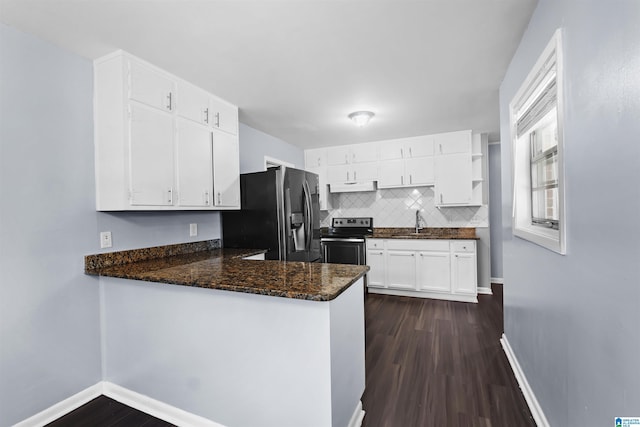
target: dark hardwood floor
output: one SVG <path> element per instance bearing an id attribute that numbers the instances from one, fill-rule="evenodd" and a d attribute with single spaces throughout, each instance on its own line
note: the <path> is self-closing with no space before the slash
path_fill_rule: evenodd
<path id="1" fill-rule="evenodd" d="M 100 396 L 46 426 L 47 427 L 170 427 L 174 425 L 127 406 L 105 396 Z"/>
<path id="2" fill-rule="evenodd" d="M 366 326 L 366 387 L 362 402 L 366 413 L 362 427 L 426 427 L 430 426 L 471 427 L 536 426 L 499 342 L 503 330 L 502 285 L 493 285 L 494 296 L 480 295 L 478 304 L 368 294 L 365 306 Z"/>
<path id="3" fill-rule="evenodd" d="M 493 285 L 494 296 L 480 295 L 478 304 L 368 294 L 365 305 L 366 327 L 366 389 L 362 400 L 366 414 L 362 427 L 536 427 L 499 342 L 503 330 L 502 299 L 502 285 Z M 52 427 L 80 426 L 95 427 L 164 427 L 173 425 L 102 396 L 48 425 Z"/>

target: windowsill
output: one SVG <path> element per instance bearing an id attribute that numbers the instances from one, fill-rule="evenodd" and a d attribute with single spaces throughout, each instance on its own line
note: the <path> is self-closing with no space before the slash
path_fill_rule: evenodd
<path id="1" fill-rule="evenodd" d="M 566 250 L 563 243 L 560 230 L 556 230 L 544 227 L 532 226 L 524 226 L 516 225 L 513 230 L 515 236 L 520 238 L 526 240 L 562 255 L 566 255 Z"/>

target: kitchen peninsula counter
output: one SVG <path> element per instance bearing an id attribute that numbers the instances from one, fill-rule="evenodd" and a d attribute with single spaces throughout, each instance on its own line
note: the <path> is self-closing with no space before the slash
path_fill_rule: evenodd
<path id="1" fill-rule="evenodd" d="M 243 259 L 264 252 L 260 250 L 219 249 L 218 240 L 85 256 L 85 272 L 95 278 L 100 289 L 104 379 L 134 393 L 209 420 L 198 425 L 246 427 L 263 426 L 360 427 L 363 415 L 361 399 L 365 386 L 364 301 L 364 276 L 369 267 L 359 266 Z M 194 425 L 187 419 L 170 421 L 178 425 Z"/>
<path id="2" fill-rule="evenodd" d="M 85 273 L 93 275 L 230 291 L 316 301 L 328 301 L 335 298 L 365 274 L 368 270 L 368 266 L 276 261 L 265 261 L 249 260 L 244 258 L 266 252 L 264 250 L 248 249 L 223 249 L 213 247 L 209 241 L 184 244 L 85 256 Z"/>

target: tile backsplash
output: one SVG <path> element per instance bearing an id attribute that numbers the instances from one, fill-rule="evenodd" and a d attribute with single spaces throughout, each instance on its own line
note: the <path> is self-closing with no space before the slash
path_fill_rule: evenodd
<path id="1" fill-rule="evenodd" d="M 419 208 L 422 220 L 422 225 L 428 227 L 488 227 L 488 206 L 436 208 L 434 202 L 434 192 L 433 187 L 419 187 L 414 188 L 387 189 L 368 192 L 342 193 L 334 193 L 330 195 L 333 209 L 321 212 L 321 226 L 325 227 L 330 226 L 332 217 L 374 217 L 374 227 L 411 227 L 415 225 L 415 211 Z"/>

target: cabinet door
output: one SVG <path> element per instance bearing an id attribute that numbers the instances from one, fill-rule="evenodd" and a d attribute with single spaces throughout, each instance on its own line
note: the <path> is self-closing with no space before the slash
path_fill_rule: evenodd
<path id="1" fill-rule="evenodd" d="M 428 156 L 424 157 L 413 158 L 405 160 L 405 175 L 409 185 L 415 186 L 422 185 L 433 185 L 435 180 L 435 175 L 434 156 Z"/>
<path id="2" fill-rule="evenodd" d="M 351 168 L 351 173 L 348 180 L 355 182 L 363 182 L 374 181 L 378 180 L 378 165 L 377 161 L 372 163 L 363 163 L 353 164 Z"/>
<path id="3" fill-rule="evenodd" d="M 214 97 L 210 97 L 211 120 L 211 125 L 216 128 L 234 135 L 238 135 L 238 111 L 237 107 L 221 99 Z"/>
<path id="4" fill-rule="evenodd" d="M 440 206 L 453 205 L 469 205 L 472 201 L 472 181 L 471 154 L 455 154 L 451 155 L 440 155 L 435 157 L 436 165 L 435 188 L 436 205 Z"/>
<path id="5" fill-rule="evenodd" d="M 472 145 L 472 132 L 468 130 L 466 131 L 462 131 L 438 134 L 434 135 L 435 153 L 433 154 L 446 154 L 467 153 L 471 153 Z"/>
<path id="6" fill-rule="evenodd" d="M 172 115 L 163 112 L 142 106 L 132 105 L 129 112 L 129 162 L 130 184 L 130 205 L 145 206 L 164 206 L 173 204 L 173 182 L 174 172 L 173 139 L 174 132 Z"/>
<path id="7" fill-rule="evenodd" d="M 336 147 L 331 147 L 327 149 L 327 165 L 331 166 L 338 165 L 345 165 L 350 163 L 350 152 L 348 146 L 340 146 Z"/>
<path id="8" fill-rule="evenodd" d="M 196 87 L 185 82 L 179 81 L 177 85 L 176 106 L 176 110 L 178 115 L 201 124 L 209 125 L 212 120 L 212 116 L 209 103 L 210 97 L 208 93 Z"/>
<path id="9" fill-rule="evenodd" d="M 388 287 L 397 289 L 416 290 L 416 269 L 415 252 L 411 251 L 387 251 L 387 273 Z"/>
<path id="10" fill-rule="evenodd" d="M 461 294 L 468 294 L 477 295 L 477 278 L 476 253 L 464 252 L 454 252 L 452 258 L 452 289 L 454 293 Z"/>
<path id="11" fill-rule="evenodd" d="M 214 129 L 212 133 L 213 141 L 213 169 L 214 205 L 218 207 L 240 207 L 239 165 L 239 142 L 237 136 L 222 132 Z"/>
<path id="12" fill-rule="evenodd" d="M 370 268 L 370 270 L 367 274 L 367 287 L 373 287 L 384 288 L 385 287 L 384 251 L 379 249 L 369 249 L 367 252 L 367 264 Z"/>
<path id="13" fill-rule="evenodd" d="M 451 277 L 450 252 L 441 252 L 423 251 L 419 253 L 417 264 L 418 264 L 418 290 L 445 292 L 450 292 L 451 288 Z"/>
<path id="14" fill-rule="evenodd" d="M 318 168 L 325 167 L 327 162 L 327 149 L 312 149 L 310 150 L 305 150 L 305 166 L 306 170 L 311 170 L 308 168 Z"/>
<path id="15" fill-rule="evenodd" d="M 193 206 L 206 207 L 212 205 L 213 195 L 213 179 L 211 130 L 204 126 L 187 120 L 179 119 L 177 123 L 177 139 L 176 143 L 177 165 L 178 206 Z"/>
<path id="16" fill-rule="evenodd" d="M 389 160 L 395 160 L 403 158 L 403 150 L 404 144 L 403 140 L 386 140 L 378 143 L 379 157 L 380 161 Z"/>
<path id="17" fill-rule="evenodd" d="M 388 160 L 386 161 L 381 161 L 379 165 L 378 184 L 378 188 L 399 187 L 405 185 L 404 176 L 404 160 Z"/>
<path id="18" fill-rule="evenodd" d="M 377 144 L 373 143 L 365 143 L 361 144 L 349 145 L 350 152 L 349 161 L 351 163 L 376 162 L 378 159 Z"/>
<path id="19" fill-rule="evenodd" d="M 403 150 L 404 158 L 414 158 L 428 156 L 432 156 L 434 153 L 434 137 L 431 135 L 424 135 L 426 136 L 421 136 L 409 138 L 405 138 L 405 145 Z"/>
<path id="20" fill-rule="evenodd" d="M 130 73 L 129 96 L 132 99 L 152 107 L 160 109 L 164 111 L 173 111 L 175 102 L 174 95 L 175 90 L 173 81 L 158 71 L 134 61 L 130 61 Z"/>
<path id="21" fill-rule="evenodd" d="M 348 182 L 353 182 L 353 176 L 349 165 L 339 165 L 335 166 L 327 166 L 327 182 L 330 184 L 338 184 Z"/>

